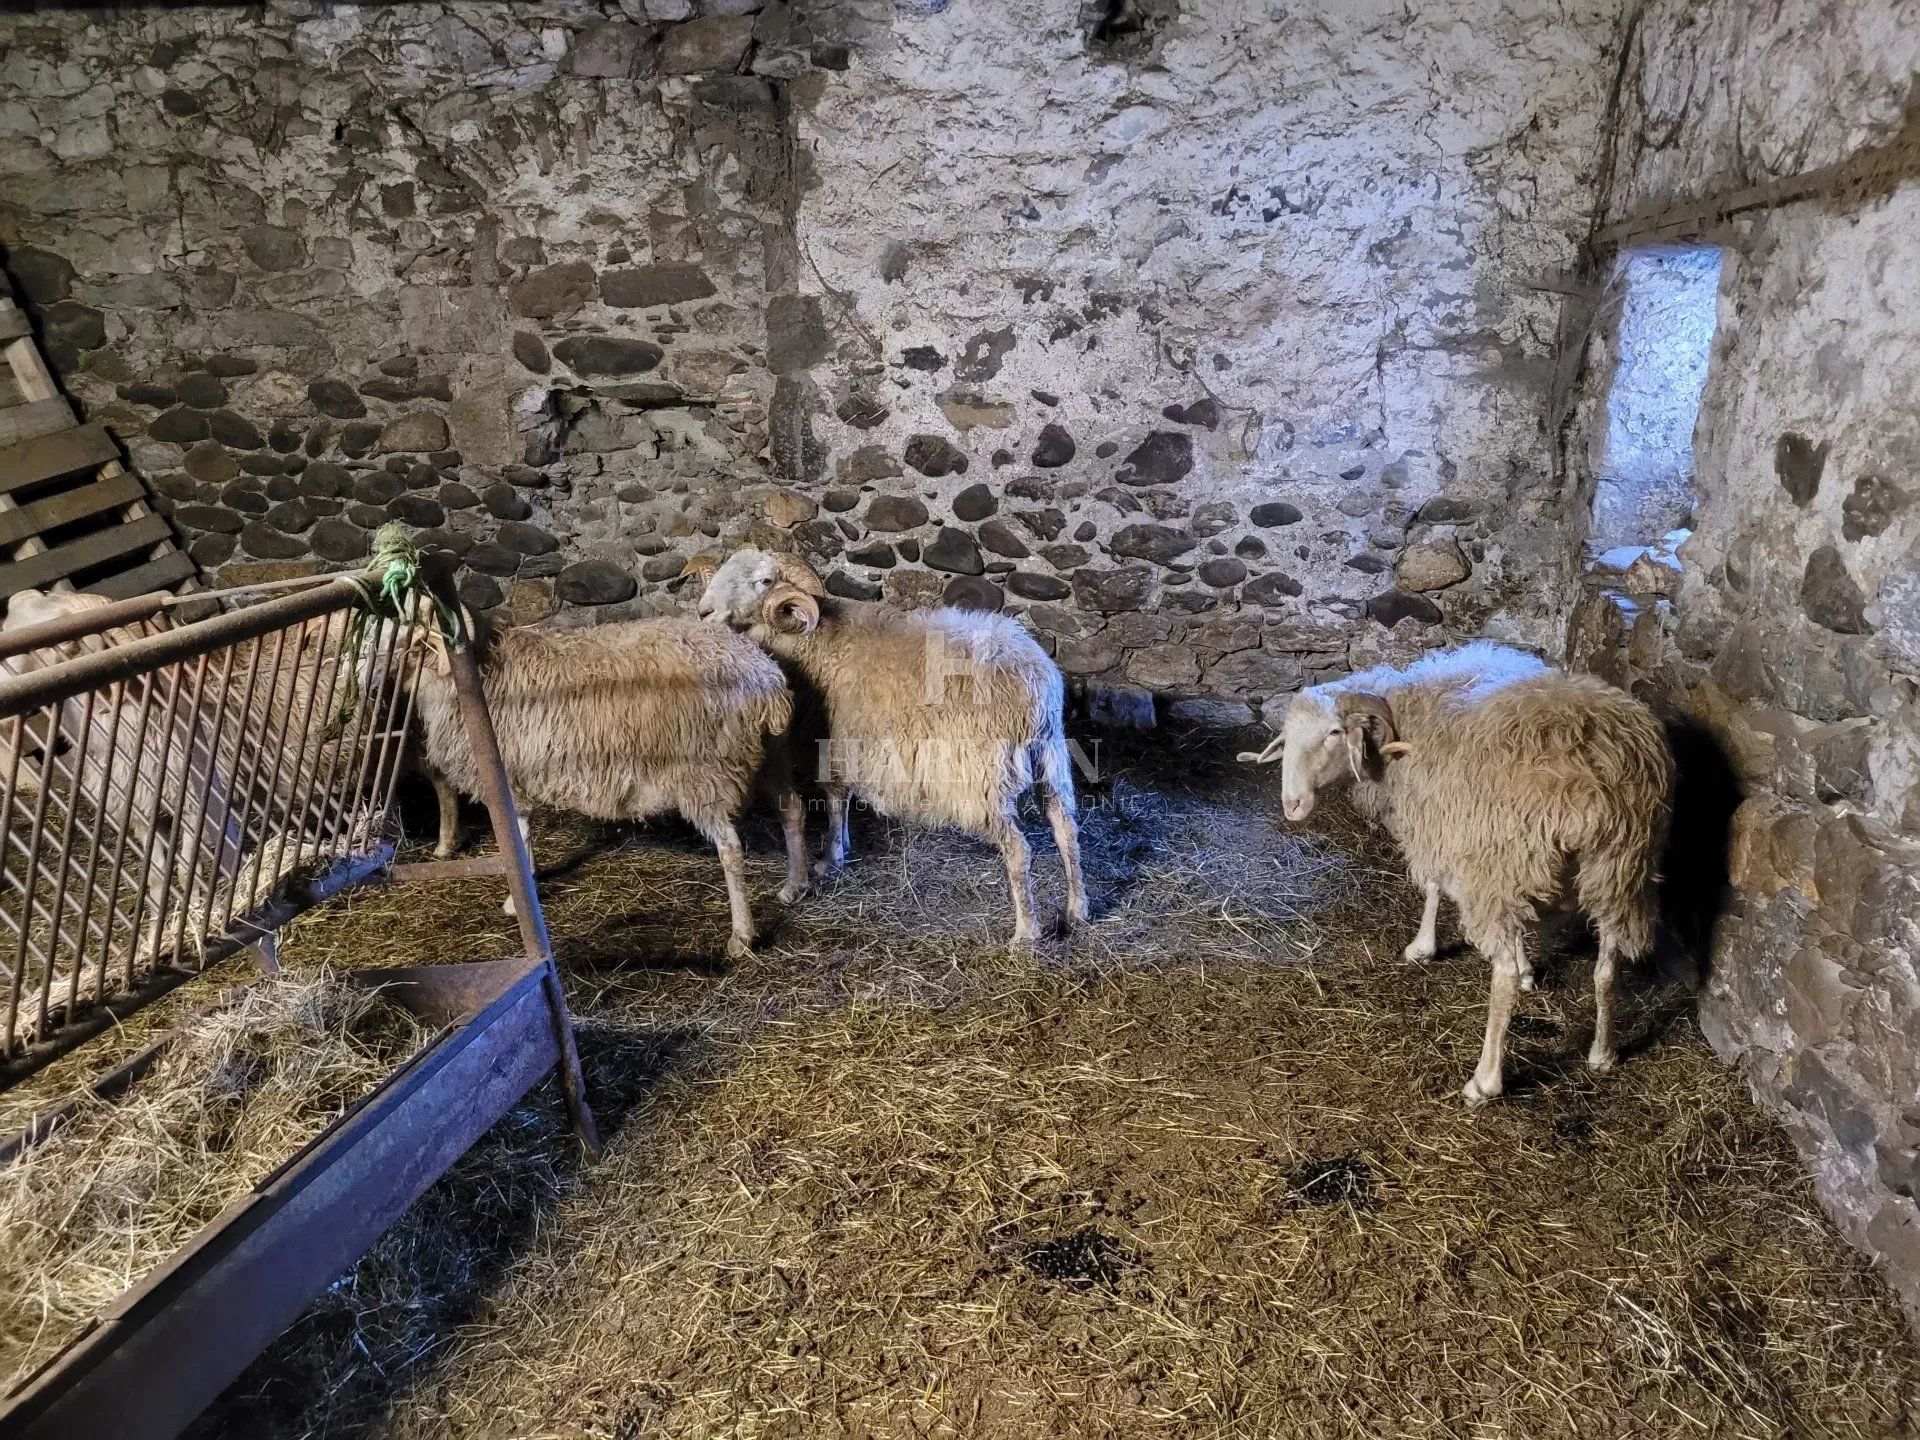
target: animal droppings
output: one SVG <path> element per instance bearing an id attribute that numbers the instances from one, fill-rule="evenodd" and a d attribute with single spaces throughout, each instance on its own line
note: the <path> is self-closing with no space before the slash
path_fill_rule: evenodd
<path id="1" fill-rule="evenodd" d="M 1023 1265 L 1034 1276 L 1083 1288 L 1095 1285 L 1112 1286 L 1134 1262 L 1123 1245 L 1112 1237 L 1088 1225 L 1067 1235 L 1031 1245 L 1023 1257 Z"/>
<path id="2" fill-rule="evenodd" d="M 1379 1207 L 1375 1178 L 1370 1166 L 1356 1154 L 1305 1163 L 1288 1174 L 1287 1181 L 1289 1196 L 1297 1205 L 1317 1206 L 1343 1205 L 1358 1211 L 1371 1211 Z"/>

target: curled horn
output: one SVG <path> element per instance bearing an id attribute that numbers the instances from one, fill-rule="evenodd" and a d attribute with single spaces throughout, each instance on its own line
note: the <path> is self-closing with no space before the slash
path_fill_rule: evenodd
<path id="1" fill-rule="evenodd" d="M 810 634 L 820 623 L 819 605 L 813 595 L 795 585 L 781 582 L 773 586 L 762 599 L 762 621 L 770 630 L 787 634 Z"/>
<path id="2" fill-rule="evenodd" d="M 1391 710 L 1382 696 L 1366 692 L 1351 692 L 1340 696 L 1336 711 L 1345 733 L 1349 764 L 1356 780 L 1379 778 L 1385 757 L 1406 752 L 1407 747 L 1397 743 L 1397 731 Z"/>
<path id="3" fill-rule="evenodd" d="M 687 558 L 680 573 L 681 578 L 690 576 L 696 579 L 702 588 L 708 584 L 719 567 L 720 561 L 718 557 L 708 554 L 695 554 Z"/>
<path id="4" fill-rule="evenodd" d="M 821 597 L 827 593 L 820 578 L 804 559 L 797 555 L 788 553 L 774 553 L 772 557 L 781 579 L 785 584 L 810 596 Z"/>

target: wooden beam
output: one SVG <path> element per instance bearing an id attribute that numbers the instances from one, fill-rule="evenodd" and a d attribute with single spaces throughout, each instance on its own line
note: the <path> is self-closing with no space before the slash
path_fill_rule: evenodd
<path id="1" fill-rule="evenodd" d="M 160 547 L 155 557 L 137 567 L 90 583 L 87 590 L 116 599 L 130 598 L 160 590 L 170 590 L 176 585 L 197 576 L 197 566 L 187 554 L 168 544 Z"/>
<path id="2" fill-rule="evenodd" d="M 4 356 L 22 390 L 30 400 L 47 400 L 60 394 L 59 387 L 48 368 L 36 342 L 29 336 L 6 342 Z"/>
<path id="3" fill-rule="evenodd" d="M 74 521 L 115 509 L 144 498 L 144 490 L 135 476 L 122 473 L 39 499 L 10 511 L 0 512 L 0 546 L 11 546 L 28 537 L 40 535 Z"/>
<path id="4" fill-rule="evenodd" d="M 39 482 L 117 460 L 119 450 L 102 425 L 94 424 L 65 430 L 0 448 L 0 494 L 7 494 Z"/>
<path id="5" fill-rule="evenodd" d="M 8 445 L 25 440 L 69 430 L 75 427 L 75 417 L 67 401 L 57 395 L 20 406 L 0 411 L 0 445 Z"/>
<path id="6" fill-rule="evenodd" d="M 0 566 L 0 596 L 9 596 L 24 589 L 38 588 L 127 554 L 143 550 L 169 538 L 170 531 L 163 517 L 151 515 Z"/>

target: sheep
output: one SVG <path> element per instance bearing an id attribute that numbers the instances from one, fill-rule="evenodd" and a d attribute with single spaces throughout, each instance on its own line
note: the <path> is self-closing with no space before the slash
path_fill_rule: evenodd
<path id="1" fill-rule="evenodd" d="M 1481 642 L 1423 659 L 1405 670 L 1382 667 L 1301 691 L 1290 703 L 1279 740 L 1241 758 L 1263 763 L 1283 757 L 1282 808 L 1289 822 L 1307 818 L 1321 788 L 1354 777 L 1362 805 L 1380 815 L 1429 898 L 1421 934 L 1409 949 L 1431 949 L 1434 906 L 1441 890 L 1458 904 L 1466 937 L 1493 965 L 1488 1021 L 1480 1061 L 1462 1094 L 1471 1107 L 1501 1094 L 1505 1036 L 1517 989 L 1529 975 L 1524 926 L 1538 906 L 1554 901 L 1571 873 L 1574 895 L 1595 924 L 1600 944 L 1594 972 L 1596 1021 L 1587 1063 L 1597 1072 L 1613 1069 L 1612 992 L 1618 962 L 1641 957 L 1652 945 L 1657 856 L 1665 835 L 1673 768 L 1661 727 L 1644 705 L 1596 678 L 1565 675 L 1516 650 Z"/>
<path id="2" fill-rule="evenodd" d="M 178 807 L 177 827 L 188 834 L 199 828 L 208 858 L 220 873 L 229 873 L 237 861 L 241 843 L 207 717 L 155 695 L 144 726 L 130 686 L 116 705 L 110 693 L 99 696 L 90 708 L 81 696 L 61 702 L 54 746 L 42 748 L 37 769 L 23 753 L 15 784 L 20 792 L 30 792 L 63 763 L 54 757 L 62 748 L 85 752 L 76 791 L 96 808 L 126 798 L 128 826 L 137 835 L 153 828 L 162 813 Z M 20 591 L 10 598 L 0 632 L 11 632 L 106 607 L 112 601 L 95 593 Z M 10 657 L 4 664 L 10 673 L 22 674 L 138 637 L 128 630 L 114 629 Z M 12 765 L 10 738 L 0 764 Z"/>
<path id="3" fill-rule="evenodd" d="M 791 904 L 808 891 L 802 812 L 786 761 L 785 737 L 792 716 L 792 695 L 778 666 L 755 645 L 720 626 L 687 619 L 651 619 L 569 630 L 510 628 L 477 637 L 485 696 L 514 793 L 525 804 L 560 808 L 602 819 L 635 820 L 678 811 L 717 848 L 732 915 L 728 957 L 749 955 L 756 936 L 736 821 L 758 776 L 770 787 L 782 815 L 788 864 L 780 899 Z M 422 727 L 424 761 L 445 804 L 455 790 L 478 798 L 479 783 L 450 672 L 431 661 L 420 667 L 414 700 Z"/>
<path id="4" fill-rule="evenodd" d="M 1045 809 L 1065 867 L 1068 925 L 1086 921 L 1087 904 L 1079 857 L 1076 798 L 1063 722 L 1064 683 L 1058 669 L 1033 638 L 1008 617 L 953 608 L 912 611 L 829 596 L 818 575 L 798 556 L 742 547 L 724 560 L 695 555 L 685 568 L 703 584 L 698 614 L 720 618 L 796 668 L 825 701 L 830 733 L 821 758 L 830 829 L 816 874 L 832 875 L 847 859 L 847 803 L 853 793 L 882 812 L 921 823 L 949 825 L 992 841 L 1000 850 L 1011 886 L 1016 946 L 1036 941 L 1029 848 L 1016 819 L 1018 801 L 1039 780 L 1046 790 Z"/>
<path id="5" fill-rule="evenodd" d="M 1429 654 L 1405 673 L 1412 683 L 1451 688 L 1465 698 L 1474 698 L 1506 683 L 1547 673 L 1549 667 L 1536 656 L 1498 644 L 1475 642 L 1455 649 Z M 1265 765 L 1279 759 L 1290 742 L 1325 744 L 1328 710 L 1302 706 L 1295 721 L 1292 710 L 1287 717 L 1293 729 L 1284 728 L 1262 752 L 1240 752 L 1238 761 Z M 1417 934 L 1401 953 L 1407 963 L 1419 963 L 1432 959 L 1437 952 L 1437 928 L 1440 888 L 1436 883 L 1423 885 L 1423 914 Z M 1356 807 L 1375 824 L 1385 824 L 1386 792 L 1354 769 Z M 1293 772 L 1283 765 L 1283 787 L 1288 773 L 1307 789 L 1303 792 L 1283 791 L 1283 808 L 1291 820 L 1303 819 L 1312 807 L 1317 783 L 1306 780 L 1306 771 Z M 1358 677 L 1351 677 L 1304 693 L 1321 693 L 1350 683 Z M 1327 777 L 1330 782 L 1351 769 L 1343 760 Z M 1522 975 L 1522 989 L 1533 989 L 1531 966 Z M 1334 760 L 1340 761 L 1339 747 L 1334 747 Z"/>

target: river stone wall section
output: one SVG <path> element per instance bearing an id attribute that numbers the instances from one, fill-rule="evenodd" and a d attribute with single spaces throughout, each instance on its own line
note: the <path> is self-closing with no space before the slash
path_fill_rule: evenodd
<path id="1" fill-rule="evenodd" d="M 1618 5 L 1484 0 L 1449 7 L 1112 5 L 1069 0 L 855 0 L 827 7 L 710 0 L 339 7 L 285 0 L 264 6 L 11 15 L 0 86 L 0 236 L 67 383 L 125 442 L 204 568 L 225 581 L 356 561 L 388 517 L 459 556 L 468 601 L 524 619 L 632 614 L 679 605 L 666 586 L 686 553 L 744 536 L 809 552 L 841 593 L 1022 611 L 1074 677 L 1256 704 L 1354 662 L 1484 629 L 1543 639 L 1566 571 L 1543 419 L 1558 283 L 1588 222 Z"/>
<path id="2" fill-rule="evenodd" d="M 1557 297 L 1548 289 L 1586 231 L 1617 16 L 1613 4 L 1408 6 L 1084 5 L 1071 0 L 996 0 L 996 4 L 872 6 L 877 34 L 850 69 L 795 109 L 799 148 L 811 171 L 799 201 L 802 303 L 819 321 L 811 348 L 793 359 L 815 401 L 813 483 L 829 486 L 847 592 L 1023 608 L 1069 674 L 1169 693 L 1266 699 L 1379 654 L 1493 628 L 1538 639 L 1562 569 L 1544 416 Z"/>
<path id="3" fill-rule="evenodd" d="M 112 426 L 204 568 L 224 582 L 359 561 L 379 524 L 396 518 L 461 560 L 461 593 L 473 605 L 536 620 L 557 606 L 623 613 L 680 566 L 679 552 L 737 520 L 767 488 L 771 377 L 764 362 L 769 267 L 787 208 L 785 98 L 773 80 L 742 70 L 757 22 L 751 14 L 657 23 L 644 11 L 576 4 L 358 6 L 279 4 L 10 15 L 0 83 L 0 232 L 15 281 L 33 302 L 52 359 L 91 416 Z"/>
<path id="4" fill-rule="evenodd" d="M 1759 16 L 1749 4 L 1661 2 L 1646 12 L 1630 60 L 1614 199 L 1617 215 L 1847 162 L 1852 178 L 1807 201 L 1746 214 L 1726 230 L 1716 335 L 1696 438 L 1696 523 L 1678 574 L 1654 563 L 1600 582 L 1573 622 L 1574 657 L 1669 703 L 1733 761 L 1729 906 L 1715 932 L 1701 1018 L 1707 1034 L 1797 1135 L 1830 1211 L 1920 1311 L 1920 716 L 1920 263 L 1920 159 L 1911 76 L 1920 72 L 1920 6 L 1783 2 Z M 1677 817 L 1696 852 L 1707 842 L 1696 807 Z"/>

